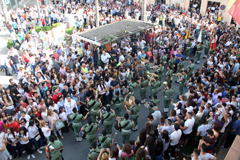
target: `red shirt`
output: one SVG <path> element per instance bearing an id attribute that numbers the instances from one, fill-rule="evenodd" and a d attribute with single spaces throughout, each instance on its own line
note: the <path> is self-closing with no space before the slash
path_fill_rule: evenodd
<path id="1" fill-rule="evenodd" d="M 29 63 L 30 58 L 28 54 L 24 53 L 22 56 L 22 57 L 26 63 Z"/>
<path id="2" fill-rule="evenodd" d="M 14 121 L 13 124 L 11 124 L 7 123 L 7 128 L 11 127 L 15 129 L 13 130 L 18 133 L 18 129 L 20 128 L 18 123 Z"/>
<path id="3" fill-rule="evenodd" d="M 57 105 L 58 99 L 57 101 L 58 97 L 59 96 L 63 94 L 59 93 L 57 94 L 59 95 L 54 94 L 52 98 L 52 99 Z"/>
<path id="4" fill-rule="evenodd" d="M 45 20 L 43 19 L 41 19 L 42 23 L 42 25 L 45 25 Z"/>
<path id="5" fill-rule="evenodd" d="M 53 55 L 57 61 L 59 61 L 59 57 L 58 53 L 54 53 Z"/>
<path id="6" fill-rule="evenodd" d="M 150 42 L 151 38 L 151 34 L 146 34 L 145 39 L 146 37 L 145 41 L 146 39 L 146 42 Z"/>

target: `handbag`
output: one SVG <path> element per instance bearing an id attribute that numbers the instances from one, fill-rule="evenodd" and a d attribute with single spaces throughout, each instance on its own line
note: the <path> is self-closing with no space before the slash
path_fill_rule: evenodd
<path id="1" fill-rule="evenodd" d="M 42 137 L 38 134 L 39 135 L 35 136 L 35 140 L 37 141 Z"/>
<path id="2" fill-rule="evenodd" d="M 55 123 L 55 125 L 57 131 L 63 128 L 64 127 L 66 126 L 64 124 L 60 119 L 56 121 L 58 122 Z"/>

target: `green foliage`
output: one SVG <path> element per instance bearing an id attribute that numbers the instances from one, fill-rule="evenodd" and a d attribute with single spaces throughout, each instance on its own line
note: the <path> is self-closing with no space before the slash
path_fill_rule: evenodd
<path id="1" fill-rule="evenodd" d="M 43 32 L 46 32 L 52 30 L 53 26 L 46 26 L 42 27 Z"/>
<path id="2" fill-rule="evenodd" d="M 75 27 L 72 27 L 65 30 L 66 35 L 67 34 L 70 34 L 71 35 L 74 28 Z"/>
<path id="3" fill-rule="evenodd" d="M 10 49 L 13 45 L 14 47 L 14 44 L 12 40 L 10 38 L 7 43 L 7 48 Z"/>
<path id="4" fill-rule="evenodd" d="M 40 26 L 36 26 L 35 29 L 36 32 L 39 33 L 42 27 Z"/>
<path id="5" fill-rule="evenodd" d="M 51 25 L 53 26 L 51 27 L 55 28 L 62 25 L 62 23 L 56 23 Z"/>

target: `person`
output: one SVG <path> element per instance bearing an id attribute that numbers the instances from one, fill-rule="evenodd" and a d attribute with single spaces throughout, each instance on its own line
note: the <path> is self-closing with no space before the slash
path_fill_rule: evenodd
<path id="1" fill-rule="evenodd" d="M 122 142 L 122 144 L 125 144 L 126 141 L 128 141 L 131 135 L 131 128 L 135 127 L 134 126 L 134 122 L 127 119 L 129 119 L 129 114 L 127 113 L 125 113 L 124 118 L 124 120 L 120 121 L 120 117 L 117 117 L 118 121 L 117 123 L 119 128 L 121 128 Z"/>
<path id="2" fill-rule="evenodd" d="M 225 145 L 221 147 L 224 147 L 226 149 L 231 146 L 237 134 L 238 136 L 240 133 L 240 114 L 238 113 L 237 112 L 237 117 L 238 117 L 237 121 L 234 122 L 232 127 L 230 131 L 228 133 L 225 144 L 223 144 Z"/>
<path id="3" fill-rule="evenodd" d="M 40 120 L 39 123 L 39 127 L 41 130 L 44 136 L 47 140 L 48 143 L 49 139 L 49 138 L 51 134 L 51 131 L 53 131 L 53 127 L 54 127 L 52 122 L 51 124 L 51 128 L 50 128 L 46 125 L 46 121 L 44 120 Z"/>
<path id="4" fill-rule="evenodd" d="M 182 135 L 182 130 L 181 132 L 179 124 L 175 123 L 174 126 L 174 132 L 172 132 L 169 136 L 169 137 L 171 141 L 169 147 L 169 152 L 171 153 L 171 157 L 173 157 L 175 152 L 175 150 L 177 146 L 179 143 L 180 139 Z"/>
<path id="5" fill-rule="evenodd" d="M 82 114 L 78 114 L 77 111 L 77 109 L 75 108 L 71 109 L 73 110 L 73 113 L 69 115 L 69 119 L 72 121 L 72 125 L 76 139 L 76 141 L 82 141 L 82 137 L 78 136 L 80 135 L 78 134 L 82 126 L 81 121 L 82 120 L 86 120 L 89 114 L 89 112 L 87 112 L 87 113 L 84 118 Z"/>
<path id="6" fill-rule="evenodd" d="M 21 158 L 22 153 L 20 148 L 20 144 L 17 140 L 17 131 L 16 133 L 12 127 L 11 127 L 9 128 L 8 128 L 6 133 L 5 134 L 5 138 L 7 139 L 6 143 L 7 141 L 7 148 L 10 148 L 10 152 L 12 152 L 14 160 L 17 156 L 17 154 L 16 149 L 18 152 L 19 158 Z"/>
<path id="7" fill-rule="evenodd" d="M 183 94 L 183 88 L 185 81 L 187 77 L 186 73 L 188 72 L 185 70 L 183 71 L 183 75 L 180 75 L 178 72 L 178 81 L 180 82 L 179 85 L 179 94 L 177 98 L 178 100 L 179 98 L 179 96 Z"/>
<path id="8" fill-rule="evenodd" d="M 154 96 L 153 94 L 152 99 L 149 103 L 149 105 L 147 101 L 146 103 L 146 108 L 150 109 L 149 110 L 149 115 L 150 115 L 154 112 L 153 108 L 159 106 L 160 104 L 160 100 L 156 98 L 158 97 L 155 95 Z"/>
<path id="9" fill-rule="evenodd" d="M 182 139 L 183 139 L 185 140 L 183 148 L 185 148 L 188 142 L 189 135 L 192 133 L 193 125 L 194 127 L 195 119 L 192 117 L 193 113 L 191 112 L 187 112 L 187 119 L 184 124 L 184 127 L 180 126 L 181 130 L 183 130 Z"/>
<path id="10" fill-rule="evenodd" d="M 128 114 L 130 114 L 130 118 L 134 123 L 134 128 L 133 126 L 132 130 L 135 131 L 138 129 L 138 123 L 139 111 L 141 107 L 140 103 L 141 102 L 137 99 L 136 98 L 132 106 L 131 105 L 129 110 L 127 107 L 127 105 L 124 106 Z M 128 96 L 127 94 L 126 97 Z"/>
<path id="11" fill-rule="evenodd" d="M 170 66 L 168 66 L 167 69 L 168 71 L 166 73 L 166 80 L 165 81 L 169 84 L 173 83 L 172 82 L 171 78 L 173 73 L 172 67 Z"/>
<path id="12" fill-rule="evenodd" d="M 91 145 L 91 149 L 92 148 L 88 154 L 87 160 L 97 160 L 100 153 L 101 149 L 100 150 L 97 146 L 97 142 L 95 141 L 93 141 Z"/>
<path id="13" fill-rule="evenodd" d="M 204 142 L 201 146 L 201 151 L 199 157 L 199 159 L 204 160 L 217 160 L 217 158 L 213 155 L 209 153 L 206 153 L 208 149 L 208 147 Z"/>
<path id="14" fill-rule="evenodd" d="M 149 98 L 154 97 L 152 96 L 157 95 L 158 91 L 161 86 L 161 81 L 159 81 L 157 75 L 154 79 L 155 83 L 154 81 L 152 84 L 151 83 L 153 79 L 152 77 L 149 82 L 151 84 L 151 96 L 149 96 Z"/>
<path id="15" fill-rule="evenodd" d="M 165 94 L 164 99 L 164 112 L 168 112 L 169 107 L 172 97 L 172 96 L 174 92 L 175 91 L 171 88 L 171 84 L 168 84 L 167 88 L 164 90 L 163 89 L 164 96 Z"/>
<path id="16" fill-rule="evenodd" d="M 101 123 L 103 123 L 107 133 L 111 136 L 112 132 L 112 130 L 113 120 L 111 119 L 115 118 L 115 111 L 110 108 L 111 107 L 106 107 L 106 112 L 104 113 L 103 114 L 101 108 L 100 111 L 100 116 L 103 122 Z"/>
<path id="17" fill-rule="evenodd" d="M 77 108 L 75 109 L 78 110 L 77 106 L 76 101 L 72 99 L 70 95 L 69 95 L 65 98 L 67 99 L 64 104 L 65 109 L 68 116 L 73 113 L 73 108 Z"/>
<path id="18" fill-rule="evenodd" d="M 21 127 L 19 130 L 18 137 L 19 139 L 18 140 L 20 143 L 20 147 L 24 149 L 27 153 L 28 154 L 27 159 L 30 159 L 30 155 L 32 158 L 35 158 L 35 155 L 33 154 L 33 150 L 32 150 L 30 141 L 29 140 L 29 135 L 26 128 L 25 127 Z"/>
<path id="19" fill-rule="evenodd" d="M 119 91 L 116 92 L 116 97 L 113 97 L 112 100 L 112 104 L 114 104 L 114 108 L 116 117 L 119 116 L 120 118 L 122 109 L 122 103 L 124 99 L 123 98 L 119 96 Z"/>
<path id="20" fill-rule="evenodd" d="M 7 149 L 5 144 L 5 140 L 2 138 L 1 137 L 0 151 L 1 159 L 5 160 L 6 159 L 10 159 L 11 160 L 12 158 L 12 157 L 9 153 Z"/>
<path id="21" fill-rule="evenodd" d="M 63 160 L 62 153 L 64 149 L 62 142 L 59 140 L 55 140 L 54 136 L 50 136 L 49 139 L 49 143 L 46 147 L 46 150 L 45 148 L 47 158 L 53 160 Z"/>
<path id="22" fill-rule="evenodd" d="M 197 60 L 196 64 L 199 64 L 200 63 L 201 55 L 203 51 L 203 46 L 201 41 L 197 48 Z"/>
<path id="23" fill-rule="evenodd" d="M 109 133 L 107 132 L 105 128 L 102 132 L 102 134 L 98 136 L 97 140 L 98 144 L 99 147 L 100 145 L 100 148 L 107 148 L 111 149 L 111 148 L 113 145 L 114 139 L 113 139 L 106 135 Z"/>
<path id="24" fill-rule="evenodd" d="M 95 122 L 96 122 L 97 119 L 100 115 L 99 110 L 102 106 L 101 100 L 99 99 L 98 101 L 96 98 L 92 93 L 90 101 L 88 103 L 88 108 L 90 111 L 90 113 L 92 117 L 92 121 Z"/>
<path id="25" fill-rule="evenodd" d="M 141 103 L 145 103 L 146 99 L 146 97 L 147 87 L 149 82 L 146 76 L 143 76 L 142 79 L 142 81 L 140 85 L 141 89 L 140 87 L 140 95 L 142 100 Z"/>
<path id="26" fill-rule="evenodd" d="M 91 118 L 88 118 L 88 120 L 87 124 L 83 127 L 80 129 L 84 132 L 82 133 L 85 134 L 89 148 L 91 148 L 92 141 L 93 142 L 96 138 L 96 131 L 100 129 L 99 128 L 97 124 L 93 123 L 92 122 Z"/>

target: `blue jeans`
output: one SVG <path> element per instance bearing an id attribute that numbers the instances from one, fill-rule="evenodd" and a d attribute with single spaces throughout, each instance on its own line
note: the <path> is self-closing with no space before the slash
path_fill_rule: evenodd
<path id="1" fill-rule="evenodd" d="M 12 151 L 14 157 L 15 156 L 17 155 L 16 150 L 18 151 L 18 155 L 21 156 L 22 152 L 20 148 L 19 142 L 15 144 L 17 145 L 15 146 L 11 146 L 13 145 L 8 144 L 11 151 Z"/>
<path id="2" fill-rule="evenodd" d="M 190 48 L 190 55 L 193 55 L 194 48 Z"/>
<path id="3" fill-rule="evenodd" d="M 110 92 L 107 96 L 106 94 L 106 104 L 109 104 Z"/>
<path id="4" fill-rule="evenodd" d="M 36 149 L 40 149 L 38 148 L 44 145 L 43 144 L 43 139 L 41 138 L 37 141 L 36 142 L 35 138 L 29 140 L 34 144 L 34 147 L 35 145 Z M 40 146 L 39 145 L 40 143 Z"/>
<path id="5" fill-rule="evenodd" d="M 7 66 L 1 65 L 0 64 L 0 69 L 4 69 L 7 76 L 8 75 L 11 74 L 9 72 L 9 68 Z"/>
<path id="6" fill-rule="evenodd" d="M 94 58 L 94 67 L 97 68 L 98 67 L 97 63 L 98 65 L 98 58 Z"/>
<path id="7" fill-rule="evenodd" d="M 16 73 L 18 72 L 17 66 L 18 68 L 19 64 L 14 64 L 13 63 L 12 68 L 15 74 Z"/>

